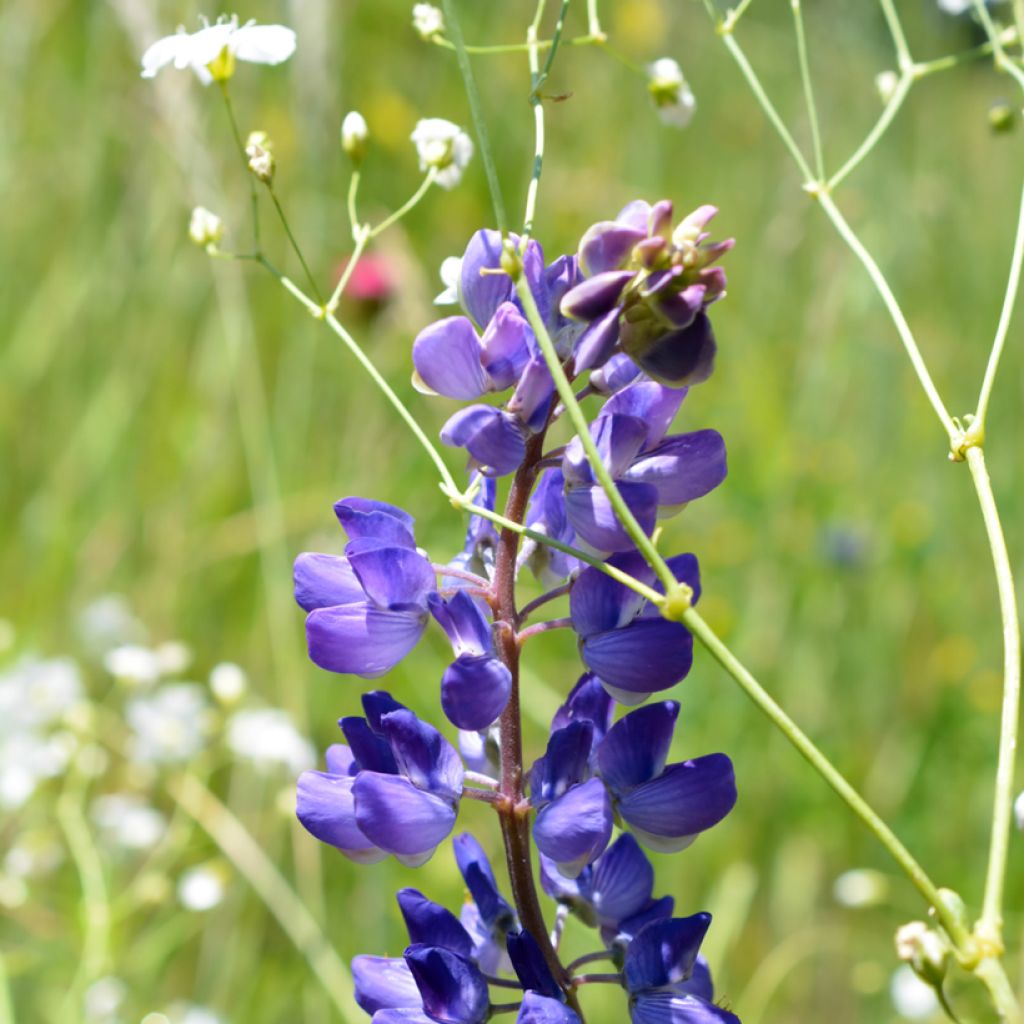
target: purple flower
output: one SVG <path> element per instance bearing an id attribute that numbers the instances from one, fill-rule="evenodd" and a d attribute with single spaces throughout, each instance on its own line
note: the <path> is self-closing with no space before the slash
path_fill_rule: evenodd
<path id="1" fill-rule="evenodd" d="M 564 1003 L 554 998 L 542 995 L 532 991 L 526 991 L 516 1019 L 516 1024 L 580 1024 L 580 1019 L 576 1013 Z"/>
<path id="2" fill-rule="evenodd" d="M 352 971 L 355 999 L 358 1005 L 368 1013 L 373 1014 L 380 1010 L 405 1009 L 421 1009 L 422 1001 L 412 975 L 403 959 L 363 955 L 359 955 L 352 960 Z"/>
<path id="3" fill-rule="evenodd" d="M 710 976 L 705 967 L 697 970 L 699 948 L 711 920 L 710 915 L 703 913 L 686 918 L 675 918 L 649 924 L 638 933 L 626 950 L 623 974 L 628 995 L 631 1024 L 740 1024 L 739 1017 L 711 1003 Z"/>
<path id="4" fill-rule="evenodd" d="M 525 525 L 561 543 L 571 546 L 576 545 L 576 534 L 567 517 L 564 493 L 565 483 L 561 469 L 551 468 L 544 471 L 532 495 L 528 506 Z M 524 537 L 519 557 L 519 565 L 528 565 L 537 577 L 546 584 L 552 586 L 559 584 L 580 567 L 579 560 L 545 544 Z"/>
<path id="5" fill-rule="evenodd" d="M 588 721 L 575 721 L 551 735 L 545 755 L 536 762 L 530 773 L 531 801 L 538 813 L 533 827 L 534 839 L 539 850 L 555 864 L 558 871 L 571 878 L 601 854 L 610 840 L 612 827 L 612 809 L 608 793 L 601 779 L 591 777 L 590 762 L 594 726 Z"/>
<path id="6" fill-rule="evenodd" d="M 725 754 L 719 753 L 665 766 L 679 709 L 677 702 L 668 701 L 636 709 L 615 724 L 598 746 L 596 753 L 599 772 L 612 797 L 616 812 L 645 845 L 659 852 L 675 852 L 690 844 L 697 835 L 721 821 L 733 808 L 737 795 L 732 763 Z"/>
<path id="7" fill-rule="evenodd" d="M 485 1024 L 490 1014 L 490 1003 L 486 981 L 474 961 L 441 946 L 419 943 L 408 946 L 403 955 L 421 996 L 423 1009 L 430 1020 L 443 1024 Z"/>
<path id="8" fill-rule="evenodd" d="M 506 940 L 509 932 L 519 927 L 515 912 L 499 891 L 491 865 L 483 849 L 474 837 L 464 832 L 452 841 L 458 867 L 471 897 L 463 906 L 460 916 L 461 924 L 474 940 L 473 957 L 486 973 L 492 974 L 501 969 L 511 969 L 506 952 Z"/>
<path id="9" fill-rule="evenodd" d="M 592 566 L 578 576 L 570 595 L 570 611 L 584 663 L 601 681 L 615 699 L 625 704 L 639 704 L 652 693 L 671 687 L 687 675 L 692 663 L 692 637 L 683 625 L 663 619 L 655 605 Z M 660 591 L 664 590 L 641 555 L 634 553 L 614 555 L 607 562 Z M 686 553 L 669 559 L 668 564 L 676 578 L 692 588 L 695 603 L 700 593 L 697 559 Z"/>
<path id="10" fill-rule="evenodd" d="M 705 309 L 725 293 L 725 273 L 711 264 L 732 247 L 732 240 L 709 244 L 706 226 L 717 211 L 712 206 L 699 207 L 671 231 L 672 204 L 665 200 L 652 205 L 638 200 L 625 207 L 614 221 L 599 222 L 587 230 L 580 242 L 577 261 L 585 280 L 568 290 L 559 305 L 563 314 L 588 324 L 575 349 L 575 371 L 602 367 L 617 350 L 627 353 L 647 375 L 671 385 L 698 383 L 708 378 L 713 368 L 715 341 Z"/>
<path id="11" fill-rule="evenodd" d="M 651 534 L 657 517 L 672 513 L 715 488 L 726 477 L 726 457 L 723 439 L 715 430 L 704 430 L 666 437 L 667 431 L 686 393 L 686 389 L 670 389 L 651 381 L 639 381 L 612 395 L 590 428 L 602 461 L 617 484 L 621 495 L 646 533 Z M 579 438 L 575 438 L 565 449 L 562 465 L 565 487 L 566 516 L 575 533 L 595 550 L 607 553 L 632 550 L 634 543 L 619 520 L 602 485 L 598 484 Z"/>
<path id="12" fill-rule="evenodd" d="M 447 445 L 466 448 L 471 458 L 471 465 L 487 476 L 501 476 L 513 472 L 522 462 L 526 452 L 526 440 L 523 425 L 514 415 L 492 406 L 476 404 L 461 410 L 450 417 L 441 431 L 441 441 Z"/>
<path id="13" fill-rule="evenodd" d="M 496 655 L 489 621 L 475 599 L 463 588 L 447 601 L 436 594 L 429 597 L 430 611 L 445 631 L 452 644 L 455 660 L 444 672 L 441 687 L 441 699 L 444 712 L 452 723 L 462 730 L 484 730 L 497 719 L 506 706 L 511 692 L 512 678 L 510 670 Z"/>
<path id="14" fill-rule="evenodd" d="M 335 504 L 335 512 L 349 539 L 343 557 L 307 552 L 297 558 L 294 569 L 295 593 L 298 604 L 307 611 L 306 628 L 310 658 L 319 666 L 334 672 L 372 678 L 388 672 L 416 646 L 427 624 L 427 597 L 435 588 L 435 576 L 429 562 L 415 548 L 412 517 L 394 506 L 361 498 L 346 498 Z"/>
<path id="15" fill-rule="evenodd" d="M 379 860 L 389 852 L 411 867 L 424 863 L 454 827 L 463 785 L 463 767 L 455 750 L 442 735 L 384 692 L 371 692 L 362 697 L 367 718 L 347 717 L 339 722 L 349 745 L 335 745 L 327 750 L 327 772 L 308 771 L 299 776 L 297 814 L 303 825 L 317 838 L 337 848 L 350 859 L 365 863 Z"/>
<path id="16" fill-rule="evenodd" d="M 475 574 L 489 580 L 493 571 L 494 555 L 499 535 L 490 520 L 471 514 L 462 551 L 448 563 L 451 568 Z M 470 485 L 479 483 L 480 488 L 475 502 L 488 510 L 494 511 L 496 500 L 496 480 L 475 472 L 470 479 Z M 444 576 L 441 584 L 446 588 L 464 587 L 470 585 L 463 579 L 451 576 Z"/>

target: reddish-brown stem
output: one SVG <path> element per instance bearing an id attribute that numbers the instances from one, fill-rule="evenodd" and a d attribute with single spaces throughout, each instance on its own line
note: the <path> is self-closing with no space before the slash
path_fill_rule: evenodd
<path id="1" fill-rule="evenodd" d="M 495 640 L 499 655 L 508 667 L 512 678 L 511 696 L 499 722 L 500 734 L 501 769 L 498 793 L 504 798 L 495 805 L 500 820 L 512 892 L 521 924 L 535 939 L 554 977 L 562 987 L 569 1003 L 578 1014 L 580 1010 L 571 980 L 551 943 L 536 889 L 532 866 L 528 805 L 524 800 L 523 783 L 524 774 L 519 679 L 520 646 L 515 627 L 518 618 L 515 589 L 516 563 L 520 534 L 505 528 L 500 534 L 496 551 L 494 580 Z M 528 442 L 526 455 L 512 482 L 504 513 L 507 518 L 517 523 L 524 522 L 529 498 L 536 481 L 543 452 L 543 431 Z"/>
<path id="2" fill-rule="evenodd" d="M 517 633 L 520 646 L 524 644 L 526 640 L 543 632 L 561 628 L 572 628 L 572 619 L 567 617 L 535 624 Z"/>

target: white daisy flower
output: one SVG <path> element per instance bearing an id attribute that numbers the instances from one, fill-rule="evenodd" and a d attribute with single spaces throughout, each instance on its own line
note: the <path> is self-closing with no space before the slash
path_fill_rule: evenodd
<path id="1" fill-rule="evenodd" d="M 473 155 L 474 149 L 472 141 L 462 128 L 451 122 L 441 118 L 429 118 L 418 121 L 411 136 L 419 157 L 421 171 L 437 168 L 436 182 L 445 189 L 452 189 L 461 179 L 463 170 Z"/>

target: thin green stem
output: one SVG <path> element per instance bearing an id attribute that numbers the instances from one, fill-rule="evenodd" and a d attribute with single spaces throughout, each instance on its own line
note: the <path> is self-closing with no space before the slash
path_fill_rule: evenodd
<path id="1" fill-rule="evenodd" d="M 951 69 L 984 57 L 989 56 L 994 52 L 992 42 L 988 41 L 971 48 L 928 61 L 914 63 L 913 69 L 913 78 L 919 79 L 929 75 Z M 1003 35 L 1007 42 L 1015 41 L 1018 37 L 1016 30 L 1010 30 Z"/>
<path id="2" fill-rule="evenodd" d="M 604 490 L 618 519 L 638 549 L 665 587 L 666 596 L 679 593 L 681 585 L 676 580 L 671 570 L 635 517 L 620 492 L 609 470 L 604 464 L 590 431 L 589 425 L 573 391 L 572 386 L 564 370 L 525 276 L 520 273 L 516 282 L 516 291 L 553 378 L 556 389 L 583 447 L 595 477 Z"/>
<path id="3" fill-rule="evenodd" d="M 891 35 L 896 52 L 900 71 L 905 71 L 913 62 L 901 23 L 892 0 L 879 0 L 880 4 Z"/>
<path id="4" fill-rule="evenodd" d="M 1024 72 L 1016 59 L 1006 54 L 1002 40 L 1002 35 L 993 20 L 983 0 L 973 0 L 973 8 L 978 18 L 985 30 L 993 49 L 995 68 L 1011 75 L 1024 90 Z"/>
<path id="5" fill-rule="evenodd" d="M 11 996 L 4 955 L 0 952 L 0 1024 L 16 1024 L 15 1012 Z"/>
<path id="6" fill-rule="evenodd" d="M 969 433 L 983 440 L 989 402 L 1000 360 L 1008 333 L 1019 290 L 1022 266 L 1024 262 L 1024 189 L 1022 189 L 1018 220 L 1006 291 L 997 328 L 990 353 L 973 420 L 970 425 Z"/>
<path id="7" fill-rule="evenodd" d="M 825 181 L 825 169 L 820 128 L 811 74 L 802 9 L 801 0 L 790 0 L 794 23 L 802 85 L 808 114 L 817 180 Z"/>
<path id="8" fill-rule="evenodd" d="M 353 239 L 357 241 L 357 235 L 361 227 L 358 217 L 357 206 L 357 196 L 361 177 L 361 173 L 358 169 L 354 169 L 351 174 L 346 201 L 347 212 Z"/>
<path id="9" fill-rule="evenodd" d="M 1000 1015 L 1000 1024 L 1020 1024 L 1023 1020 L 1020 1003 L 1006 974 L 1005 969 L 1000 960 L 990 957 L 979 962 L 974 972 L 985 985 L 988 990 L 994 1006 Z"/>
<path id="10" fill-rule="evenodd" d="M 457 491 L 443 490 L 454 505 L 461 510 L 485 519 L 501 527 L 512 530 L 534 541 L 565 553 L 597 569 L 660 607 L 665 601 L 664 595 L 619 569 L 585 552 L 556 540 L 541 532 L 514 522 L 501 514 L 471 502 L 463 501 Z"/>
<path id="11" fill-rule="evenodd" d="M 546 0 L 539 0 L 534 19 L 528 28 L 527 37 L 529 66 L 531 77 L 531 89 L 530 100 L 534 115 L 535 149 L 530 181 L 528 186 L 523 230 L 522 234 L 524 239 L 528 239 L 532 233 L 540 179 L 542 173 L 545 144 L 545 116 L 542 101 L 538 91 L 541 77 L 539 62 L 539 50 L 537 44 L 537 34 L 546 4 Z M 565 1 L 562 11 L 563 18 L 568 0 Z M 559 35 L 561 28 L 561 18 L 559 24 Z"/>
<path id="12" fill-rule="evenodd" d="M 254 248 L 257 252 L 261 251 L 261 243 L 258 192 L 256 180 L 248 168 L 248 159 L 245 152 L 245 145 L 241 136 L 230 97 L 227 80 L 219 80 L 218 84 L 223 98 L 230 127 L 237 149 L 245 169 L 250 188 L 250 201 L 254 240 Z"/>
<path id="13" fill-rule="evenodd" d="M 816 195 L 820 205 L 840 235 L 868 272 L 893 321 L 922 388 L 952 443 L 957 443 L 962 433 L 952 419 L 941 398 L 918 347 L 912 331 L 884 275 L 874 259 L 838 209 L 827 190 L 822 190 Z"/>
<path id="14" fill-rule="evenodd" d="M 266 186 L 287 237 L 302 267 L 311 290 L 318 303 L 322 304 L 322 299 L 318 287 L 290 225 L 271 182 L 268 182 Z"/>
<path id="15" fill-rule="evenodd" d="M 566 17 L 569 6 L 571 0 L 562 0 L 561 6 L 552 39 L 552 44 L 548 52 L 544 67 L 538 77 L 531 66 L 531 71 L 534 75 L 532 85 L 534 94 L 542 87 L 549 75 L 562 37 Z M 547 0 L 539 0 L 534 24 L 534 28 L 539 31 L 539 25 Z"/>
<path id="16" fill-rule="evenodd" d="M 979 936 L 1001 946 L 1003 892 L 1011 828 L 1014 775 L 1020 711 L 1021 661 L 1020 630 L 1012 569 L 982 447 L 974 446 L 967 449 L 966 456 L 984 521 L 997 581 L 1003 633 L 1004 663 L 1004 679 L 1000 735 L 988 866 L 981 917 L 978 927 Z"/>
<path id="17" fill-rule="evenodd" d="M 587 11 L 588 31 L 590 38 L 602 40 L 606 37 L 601 25 L 598 10 L 598 0 L 587 0 Z"/>
<path id="18" fill-rule="evenodd" d="M 460 25 L 455 12 L 454 0 L 441 0 L 446 23 L 451 36 L 467 96 L 494 211 L 497 229 L 503 234 L 508 230 L 508 223 L 486 122 L 479 93 L 465 46 Z"/>
<path id="19" fill-rule="evenodd" d="M 248 830 L 216 796 L 194 775 L 183 774 L 168 780 L 167 787 L 172 797 L 206 832 L 258 895 L 305 960 L 344 1021 L 354 1021 L 361 1016 L 352 996 L 352 981 L 347 969 L 324 935 L 312 914 Z"/>
<path id="20" fill-rule="evenodd" d="M 369 229 L 369 238 L 375 238 L 404 217 L 420 202 L 437 178 L 438 172 L 437 167 L 431 167 L 415 192 L 406 202 L 377 225 Z"/>
<path id="21" fill-rule="evenodd" d="M 905 71 L 898 78 L 897 85 L 874 126 L 852 155 L 828 181 L 827 188 L 833 190 L 868 156 L 888 129 L 901 108 L 914 80 L 912 73 Z"/>
<path id="22" fill-rule="evenodd" d="M 759 104 L 798 167 L 806 183 L 814 182 L 814 175 L 808 163 L 792 135 L 765 91 L 761 82 L 742 49 L 734 37 L 733 28 L 737 19 L 719 21 L 712 0 L 704 0 L 704 4 L 724 43 L 744 77 Z"/>
<path id="23" fill-rule="evenodd" d="M 965 949 L 971 945 L 970 936 L 943 901 L 935 884 L 890 828 L 811 740 L 765 690 L 707 624 L 692 606 L 681 613 L 679 619 L 739 685 L 758 708 L 778 729 L 878 839 L 933 909 L 957 947 Z"/>
<path id="24" fill-rule="evenodd" d="M 527 41 L 518 43 L 483 45 L 475 45 L 467 44 L 463 47 L 468 55 L 495 55 L 525 53 L 529 53 L 530 45 Z M 598 35 L 590 33 L 562 40 L 560 44 L 570 46 L 582 46 L 603 45 L 605 38 L 603 34 Z M 452 51 L 456 49 L 453 43 L 441 37 L 436 37 L 431 41 L 441 47 Z M 555 41 L 551 39 L 538 39 L 537 44 L 538 50 L 543 51 L 550 49 Z"/>
<path id="25" fill-rule="evenodd" d="M 355 241 L 354 249 L 346 264 L 343 272 L 326 306 L 327 312 L 334 313 L 347 286 L 367 245 L 370 238 L 370 231 L 364 226 L 357 226 L 354 231 Z"/>
<path id="26" fill-rule="evenodd" d="M 731 32 L 746 12 L 753 0 L 742 0 L 736 7 L 729 10 L 721 24 L 721 29 L 723 32 Z M 714 12 L 712 7 L 712 14 Z"/>

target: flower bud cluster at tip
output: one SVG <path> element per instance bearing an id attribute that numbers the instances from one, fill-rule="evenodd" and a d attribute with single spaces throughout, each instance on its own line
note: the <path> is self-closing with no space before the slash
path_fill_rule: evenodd
<path id="1" fill-rule="evenodd" d="M 276 166 L 272 152 L 273 146 L 271 139 L 265 131 L 256 130 L 250 133 L 246 140 L 245 149 L 249 169 L 257 179 L 268 186 L 272 184 Z"/>

